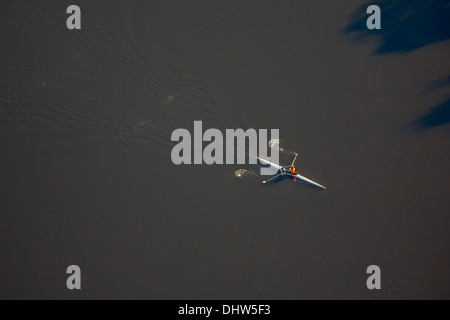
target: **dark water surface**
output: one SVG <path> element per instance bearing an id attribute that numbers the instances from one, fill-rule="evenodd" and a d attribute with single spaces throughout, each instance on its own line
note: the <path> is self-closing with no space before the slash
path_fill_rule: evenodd
<path id="1" fill-rule="evenodd" d="M 285 299 L 320 298 L 450 298 L 450 207 L 450 135 L 449 131 L 450 51 L 448 15 L 449 1 L 430 1 L 426 9 L 416 1 L 378 1 L 382 11 L 382 31 L 364 30 L 366 1 L 37 1 L 3 0 L 0 4 L 0 131 L 1 142 L 0 263 L 0 299 L 17 298 Z M 234 171 L 247 166 L 173 165 L 170 158 L 172 130 L 182 127 L 192 128 L 193 120 L 202 120 L 207 128 L 279 128 L 284 148 L 301 153 L 296 165 L 302 174 L 327 186 L 326 192 L 287 181 L 261 188 L 259 177 L 235 178 Z M 66 289 L 66 267 L 75 263 L 82 269 L 82 291 L 72 292 Z M 374 292 L 366 289 L 366 268 L 374 263 L 382 269 L 382 290 Z M 76 2 L 82 9 L 82 31 L 66 29 L 66 8 Z"/>

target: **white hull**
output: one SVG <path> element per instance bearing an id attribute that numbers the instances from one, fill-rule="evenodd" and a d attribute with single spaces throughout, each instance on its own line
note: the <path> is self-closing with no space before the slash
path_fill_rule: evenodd
<path id="1" fill-rule="evenodd" d="M 326 189 L 327 188 L 323 186 L 318 183 L 311 180 L 305 177 L 298 174 L 285 173 L 284 176 L 288 176 L 313 185 L 322 189 Z M 279 165 L 273 163 L 267 160 L 257 157 L 258 160 L 264 165 L 269 165 L 274 168 L 275 168 L 280 172 L 283 167 Z M 266 183 L 266 181 L 263 181 L 263 183 Z"/>

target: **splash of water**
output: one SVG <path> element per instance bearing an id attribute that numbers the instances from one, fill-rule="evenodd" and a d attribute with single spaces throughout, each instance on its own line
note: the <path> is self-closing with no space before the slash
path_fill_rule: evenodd
<path id="1" fill-rule="evenodd" d="M 268 142 L 270 148 L 275 150 L 284 151 L 284 149 L 281 145 L 281 140 L 279 139 L 273 139 L 269 141 L 269 144 Z"/>
<path id="2" fill-rule="evenodd" d="M 235 176 L 238 178 L 244 178 L 248 176 L 256 175 L 256 173 L 250 170 L 242 169 L 238 169 L 240 170 L 235 171 Z"/>

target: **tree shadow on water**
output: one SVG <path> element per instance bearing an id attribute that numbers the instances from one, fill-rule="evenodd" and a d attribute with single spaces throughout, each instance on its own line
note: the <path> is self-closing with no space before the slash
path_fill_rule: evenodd
<path id="1" fill-rule="evenodd" d="M 374 52 L 376 54 L 401 53 L 407 53 L 430 44 L 450 39 L 450 0 L 380 0 L 376 1 L 370 1 L 366 4 L 357 8 L 350 18 L 350 21 L 343 33 L 353 35 L 355 43 L 359 43 L 372 39 L 378 39 L 378 45 Z M 381 10 L 381 30 L 368 30 L 366 24 L 367 18 L 370 16 L 365 11 L 369 5 L 378 5 Z"/>
<path id="2" fill-rule="evenodd" d="M 450 75 L 445 77 L 444 77 L 436 81 L 432 84 L 429 87 L 425 92 L 427 92 L 433 90 L 442 88 L 448 86 L 450 86 Z"/>
<path id="3" fill-rule="evenodd" d="M 376 39 L 377 45 L 372 54 L 380 55 L 387 54 L 405 54 L 428 45 L 450 39 L 450 0 L 380 0 L 376 1 L 368 1 L 365 5 L 359 6 L 351 16 L 350 21 L 342 33 L 353 36 L 353 42 L 357 44 Z M 414 122 L 414 128 L 421 130 L 449 124 L 450 120 L 450 96 L 446 101 L 433 107 L 426 113 Z M 367 19 L 370 15 L 365 12 L 369 5 L 378 5 L 381 10 L 381 30 L 368 30 L 366 24 Z M 450 85 L 450 75 L 433 83 L 425 92 L 445 87 Z"/>
<path id="4" fill-rule="evenodd" d="M 450 123 L 450 97 L 447 101 L 434 107 L 428 112 L 416 121 L 415 128 L 419 130 L 422 130 L 439 126 L 444 125 Z"/>
<path id="5" fill-rule="evenodd" d="M 443 125 L 450 123 L 450 95 L 446 101 L 433 107 L 426 113 L 418 119 L 414 124 L 415 130 L 423 130 Z M 429 87 L 425 92 L 431 91 L 437 89 L 444 88 L 442 87 L 450 86 L 450 75 L 436 81 L 432 84 Z"/>

